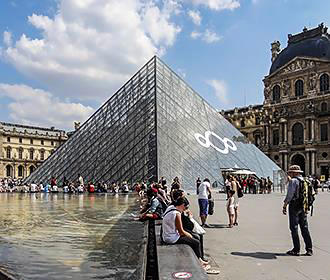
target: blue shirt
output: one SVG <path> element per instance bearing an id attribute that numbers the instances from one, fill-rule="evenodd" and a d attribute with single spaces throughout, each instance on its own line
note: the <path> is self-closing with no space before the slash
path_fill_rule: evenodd
<path id="1" fill-rule="evenodd" d="M 298 198 L 298 189 L 300 184 L 299 180 L 303 180 L 303 177 L 301 176 L 297 176 L 299 177 L 294 177 L 289 181 L 287 193 L 286 197 L 284 201 L 285 203 L 289 203 L 293 200 Z"/>

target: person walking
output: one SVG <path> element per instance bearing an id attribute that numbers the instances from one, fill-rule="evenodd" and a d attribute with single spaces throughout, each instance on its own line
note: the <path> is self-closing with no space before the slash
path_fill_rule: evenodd
<path id="1" fill-rule="evenodd" d="M 208 212 L 208 200 L 210 196 L 211 198 L 210 181 L 208 178 L 205 178 L 198 188 L 198 200 L 200 212 L 200 216 L 201 222 L 203 227 L 212 227 L 206 223 Z"/>
<path id="2" fill-rule="evenodd" d="M 241 187 L 238 181 L 235 177 L 231 176 L 230 178 L 231 188 L 235 193 L 233 194 L 234 200 L 234 221 L 233 225 L 236 226 L 238 226 L 238 217 L 239 201 L 238 192 L 238 188 L 242 188 Z"/>
<path id="3" fill-rule="evenodd" d="M 304 205 L 304 198 L 300 198 L 302 192 L 300 188 L 303 188 L 305 183 L 302 174 L 303 172 L 298 165 L 293 165 L 289 167 L 288 174 L 291 178 L 289 182 L 288 187 L 286 198 L 285 198 L 282 211 L 285 216 L 287 213 L 287 205 L 289 205 L 289 225 L 291 233 L 293 244 L 293 248 L 286 253 L 289 255 L 296 256 L 300 256 L 300 244 L 298 232 L 298 224 L 300 227 L 301 231 L 305 244 L 306 253 L 304 254 L 307 256 L 313 256 L 312 241 L 308 227 L 307 214 Z"/>

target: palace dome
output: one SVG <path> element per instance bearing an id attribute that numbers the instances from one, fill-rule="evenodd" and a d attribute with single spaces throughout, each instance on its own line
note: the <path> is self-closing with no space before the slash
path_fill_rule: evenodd
<path id="1" fill-rule="evenodd" d="M 307 30 L 306 27 L 303 32 L 296 35 L 288 34 L 288 46 L 281 51 L 273 62 L 270 69 L 270 75 L 274 72 L 296 57 L 307 57 L 324 59 L 330 61 L 330 37 L 327 32 L 327 28 L 325 28 L 322 23 L 319 27 L 311 30 Z"/>

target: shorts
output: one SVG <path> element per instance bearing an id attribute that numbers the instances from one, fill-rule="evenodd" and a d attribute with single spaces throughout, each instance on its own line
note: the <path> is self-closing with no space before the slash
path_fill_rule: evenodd
<path id="1" fill-rule="evenodd" d="M 199 206 L 200 212 L 200 216 L 207 216 L 208 214 L 208 199 L 198 199 Z"/>

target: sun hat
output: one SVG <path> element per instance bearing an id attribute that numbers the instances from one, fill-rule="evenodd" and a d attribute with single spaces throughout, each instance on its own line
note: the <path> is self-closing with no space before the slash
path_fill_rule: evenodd
<path id="1" fill-rule="evenodd" d="M 288 170 L 287 172 L 290 172 L 303 173 L 303 172 L 300 167 L 299 165 L 291 165 Z"/>

